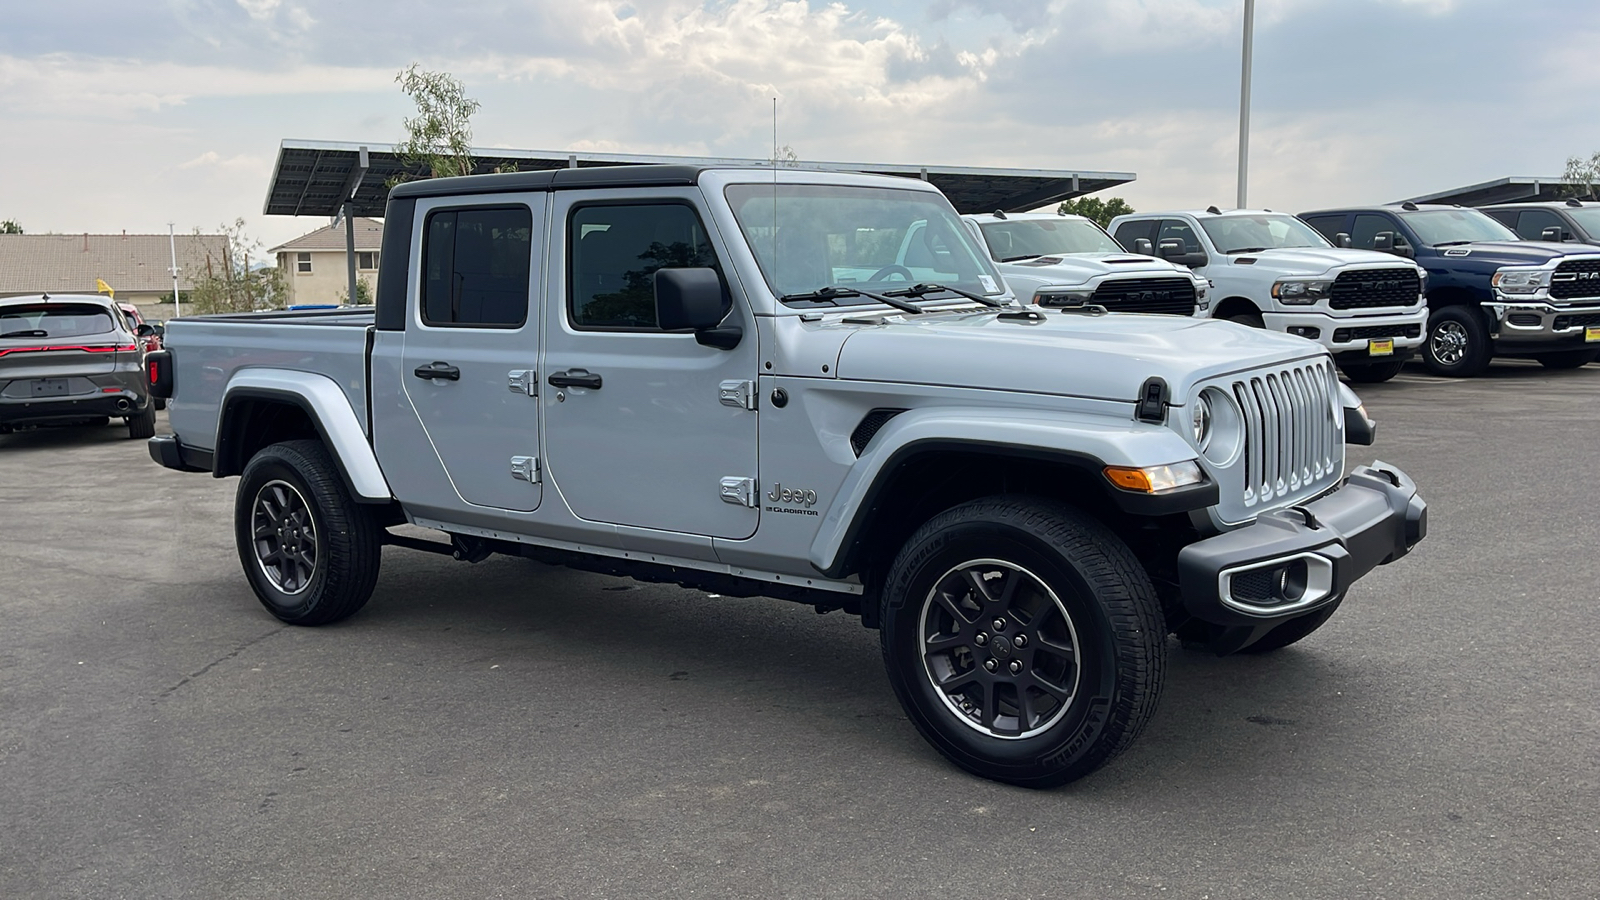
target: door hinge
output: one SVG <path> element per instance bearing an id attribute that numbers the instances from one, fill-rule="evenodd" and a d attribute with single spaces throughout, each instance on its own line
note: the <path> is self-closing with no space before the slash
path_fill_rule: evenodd
<path id="1" fill-rule="evenodd" d="M 538 458 L 534 456 L 512 456 L 510 462 L 512 478 L 532 483 L 540 483 L 540 470 Z"/>
<path id="2" fill-rule="evenodd" d="M 508 388 L 511 392 L 524 394 L 529 397 L 538 397 L 538 386 L 536 370 L 530 369 L 508 371 Z"/>
<path id="3" fill-rule="evenodd" d="M 756 410 L 756 394 L 754 383 L 748 380 L 729 380 L 720 382 L 719 389 L 719 398 L 722 405 L 749 410 Z"/>
<path id="4" fill-rule="evenodd" d="M 754 478 L 730 476 L 721 478 L 720 487 L 720 495 L 723 502 L 753 508 L 757 506 L 757 492 Z"/>

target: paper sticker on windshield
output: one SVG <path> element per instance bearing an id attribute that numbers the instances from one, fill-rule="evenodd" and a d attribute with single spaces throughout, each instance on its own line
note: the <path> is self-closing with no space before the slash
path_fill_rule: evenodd
<path id="1" fill-rule="evenodd" d="M 987 275 L 979 275 L 978 278 L 986 293 L 992 293 L 998 290 L 997 286 L 993 278 Z"/>

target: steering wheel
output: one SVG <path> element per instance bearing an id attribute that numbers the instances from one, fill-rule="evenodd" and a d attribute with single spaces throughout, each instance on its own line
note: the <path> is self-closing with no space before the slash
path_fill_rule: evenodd
<path id="1" fill-rule="evenodd" d="M 898 274 L 902 276 L 902 280 L 909 282 L 915 280 L 915 275 L 907 268 L 901 265 L 895 264 L 891 264 L 876 271 L 868 280 L 874 282 L 883 280 L 887 280 L 888 276 Z"/>

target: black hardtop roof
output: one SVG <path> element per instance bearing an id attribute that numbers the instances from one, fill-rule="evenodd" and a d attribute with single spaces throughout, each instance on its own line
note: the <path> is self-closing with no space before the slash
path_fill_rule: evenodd
<path id="1" fill-rule="evenodd" d="M 690 165 L 629 165 L 618 166 L 574 168 L 451 177 L 406 182 L 396 186 L 390 193 L 391 198 L 421 197 L 560 190 L 608 187 L 629 188 L 671 186 L 691 186 L 697 183 L 699 175 L 710 167 Z"/>

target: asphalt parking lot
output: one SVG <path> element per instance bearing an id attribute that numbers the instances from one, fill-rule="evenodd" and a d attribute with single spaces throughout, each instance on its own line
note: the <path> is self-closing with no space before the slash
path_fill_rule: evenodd
<path id="1" fill-rule="evenodd" d="M 975 780 L 941 760 L 904 718 L 882 674 L 876 636 L 846 617 L 779 601 L 726 599 L 495 557 L 476 566 L 390 547 L 374 600 L 353 620 L 317 630 L 282 626 L 260 607 L 240 574 L 230 526 L 235 482 L 159 469 L 122 426 L 34 431 L 0 439 L 0 897 L 952 897 L 1571 898 L 1600 896 L 1600 646 L 1599 365 L 1564 373 L 1512 361 L 1473 381 L 1443 381 L 1417 369 L 1361 392 L 1381 429 L 1376 447 L 1350 449 L 1353 463 L 1379 458 L 1407 469 L 1430 502 L 1431 538 L 1410 557 L 1363 580 L 1328 627 L 1270 657 L 1211 658 L 1172 647 L 1167 690 L 1152 726 L 1130 752 L 1089 779 L 1046 793 Z"/>

